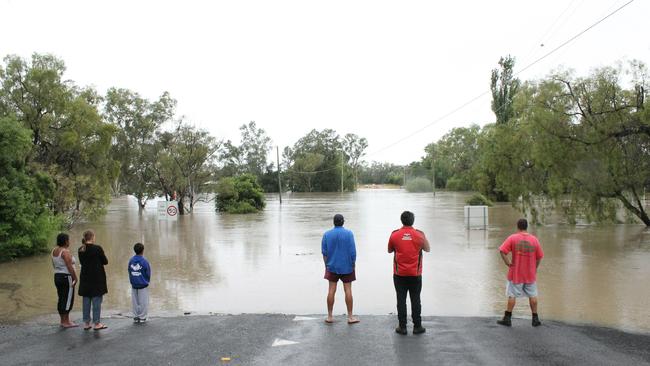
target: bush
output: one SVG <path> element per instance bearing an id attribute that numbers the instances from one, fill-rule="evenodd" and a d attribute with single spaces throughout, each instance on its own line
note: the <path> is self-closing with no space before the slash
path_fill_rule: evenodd
<path id="1" fill-rule="evenodd" d="M 468 205 L 473 206 L 492 206 L 493 202 L 482 194 L 478 193 L 476 193 L 470 197 L 466 202 Z"/>
<path id="2" fill-rule="evenodd" d="M 406 186 L 406 190 L 409 192 L 431 192 L 433 191 L 431 182 L 427 178 L 417 177 L 407 181 Z"/>
<path id="3" fill-rule="evenodd" d="M 235 177 L 229 177 L 220 179 L 217 183 L 216 192 L 217 190 L 216 206 L 216 210 L 220 212 L 226 212 L 236 214 L 253 213 L 262 210 L 265 206 L 265 202 L 264 193 L 261 187 L 257 182 L 256 177 L 250 174 L 246 174 Z"/>

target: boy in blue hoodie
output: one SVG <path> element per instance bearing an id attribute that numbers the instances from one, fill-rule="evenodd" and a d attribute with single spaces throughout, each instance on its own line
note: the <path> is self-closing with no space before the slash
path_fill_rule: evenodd
<path id="1" fill-rule="evenodd" d="M 148 286 L 150 281 L 151 271 L 150 265 L 143 255 L 144 249 L 144 245 L 140 243 L 136 243 L 134 246 L 135 255 L 130 260 L 128 266 L 129 279 L 132 286 L 132 299 L 134 319 L 134 323 L 146 322 L 149 301 Z"/>

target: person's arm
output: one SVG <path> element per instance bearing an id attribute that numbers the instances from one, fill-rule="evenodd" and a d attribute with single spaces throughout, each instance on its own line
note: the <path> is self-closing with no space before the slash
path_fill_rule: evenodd
<path id="1" fill-rule="evenodd" d="M 388 253 L 393 253 L 395 250 L 392 240 L 392 233 L 390 237 L 389 236 L 388 247 Z"/>
<path id="2" fill-rule="evenodd" d="M 327 264 L 327 246 L 326 239 L 325 235 L 323 235 L 321 245 L 321 250 L 325 267 Z"/>
<path id="3" fill-rule="evenodd" d="M 430 244 L 424 233 L 422 232 L 423 241 L 422 246 L 422 250 L 426 252 L 430 252 Z"/>
<path id="4" fill-rule="evenodd" d="M 145 260 L 145 271 L 144 275 L 147 282 L 150 282 L 151 274 L 151 268 L 149 262 Z"/>
<path id="5" fill-rule="evenodd" d="M 98 246 L 100 251 L 100 258 L 101 262 L 103 265 L 107 265 L 108 264 L 108 260 L 107 257 L 106 257 L 102 247 L 100 246 Z"/>
<path id="6" fill-rule="evenodd" d="M 499 252 L 502 259 L 506 265 L 506 266 L 510 267 L 512 264 L 509 259 L 508 254 L 507 254 L 502 251 Z"/>
<path id="7" fill-rule="evenodd" d="M 538 269 L 540 264 L 542 260 L 541 258 L 540 258 L 536 260 L 536 270 Z"/>
<path id="8" fill-rule="evenodd" d="M 350 233 L 351 242 L 350 255 L 351 257 L 353 270 L 355 269 L 356 263 L 356 247 L 354 237 L 352 233 Z"/>
<path id="9" fill-rule="evenodd" d="M 74 287 L 77 282 L 77 277 L 72 261 L 72 257 L 69 251 L 65 249 L 62 255 L 65 263 L 68 270 L 71 275 L 72 279 L 72 287 L 73 285 Z"/>

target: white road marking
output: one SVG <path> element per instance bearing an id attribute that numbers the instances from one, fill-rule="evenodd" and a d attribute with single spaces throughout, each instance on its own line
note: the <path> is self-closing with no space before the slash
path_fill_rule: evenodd
<path id="1" fill-rule="evenodd" d="M 273 347 L 291 345 L 298 344 L 299 342 L 287 340 L 276 338 L 273 343 L 272 346 Z"/>
<path id="2" fill-rule="evenodd" d="M 294 321 L 303 321 L 316 320 L 317 318 L 301 316 L 295 316 L 293 320 Z"/>

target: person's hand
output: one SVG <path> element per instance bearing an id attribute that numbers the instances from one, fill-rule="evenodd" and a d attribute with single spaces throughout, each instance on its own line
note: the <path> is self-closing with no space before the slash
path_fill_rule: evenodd
<path id="1" fill-rule="evenodd" d="M 77 279 L 73 279 L 72 282 L 72 286 L 74 287 L 77 283 Z"/>

